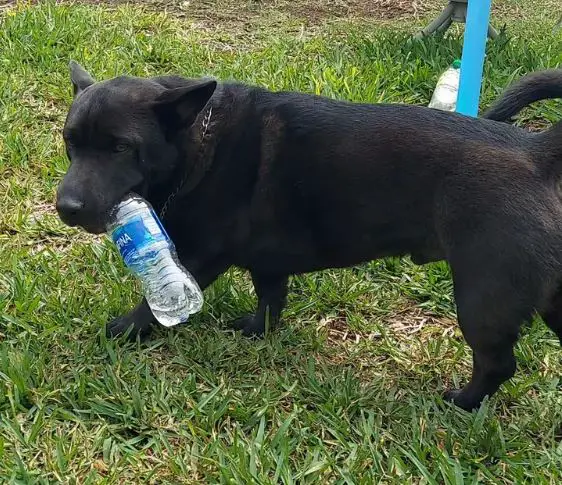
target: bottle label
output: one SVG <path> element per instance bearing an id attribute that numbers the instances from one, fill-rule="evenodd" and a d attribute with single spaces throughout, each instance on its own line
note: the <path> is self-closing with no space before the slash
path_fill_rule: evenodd
<path id="1" fill-rule="evenodd" d="M 152 210 L 149 217 L 136 216 L 123 225 L 116 228 L 112 234 L 112 239 L 117 247 L 126 265 L 129 266 L 138 255 L 139 251 L 157 242 L 165 241 L 169 242 L 169 237 L 161 223 Z"/>

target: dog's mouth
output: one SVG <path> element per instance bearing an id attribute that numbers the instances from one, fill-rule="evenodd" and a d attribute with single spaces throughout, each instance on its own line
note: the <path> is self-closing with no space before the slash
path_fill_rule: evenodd
<path id="1" fill-rule="evenodd" d="M 97 235 L 107 232 L 109 227 L 111 210 L 106 210 L 98 213 L 90 213 L 87 215 L 84 214 L 77 217 L 73 217 L 63 213 L 58 215 L 60 218 L 67 226 L 72 227 L 79 228 L 90 234 Z"/>
<path id="2" fill-rule="evenodd" d="M 114 211 L 121 201 L 134 194 L 146 198 L 147 185 L 144 181 L 134 186 L 130 189 L 125 190 L 117 196 L 112 197 L 108 200 L 101 201 L 89 200 L 85 208 L 82 202 L 82 207 L 75 211 L 71 209 L 65 210 L 66 208 L 59 209 L 57 201 L 57 209 L 61 221 L 70 227 L 77 227 L 82 229 L 89 234 L 97 235 L 108 232 L 112 221 Z"/>
<path id="3" fill-rule="evenodd" d="M 109 225 L 96 222 L 97 223 L 84 223 L 79 225 L 79 227 L 86 231 L 86 232 L 90 234 L 97 235 L 105 233 L 108 231 L 108 226 Z"/>
<path id="4" fill-rule="evenodd" d="M 109 220 L 109 213 L 97 215 L 92 217 L 92 213 L 87 217 L 64 213 L 65 212 L 59 212 L 59 218 L 66 226 L 71 227 L 80 228 L 91 234 L 100 234 L 107 231 Z"/>
<path id="5" fill-rule="evenodd" d="M 143 198 L 147 198 L 148 186 L 148 180 L 144 177 L 142 182 L 132 187 L 128 193 L 133 193 Z"/>
<path id="6" fill-rule="evenodd" d="M 146 183 L 143 182 L 125 193 L 108 209 L 101 213 L 93 220 L 86 222 L 82 222 L 78 225 L 87 232 L 91 234 L 97 235 L 108 232 L 110 224 L 112 220 L 114 211 L 121 201 L 125 199 L 130 195 L 137 195 L 144 198 L 147 190 Z"/>

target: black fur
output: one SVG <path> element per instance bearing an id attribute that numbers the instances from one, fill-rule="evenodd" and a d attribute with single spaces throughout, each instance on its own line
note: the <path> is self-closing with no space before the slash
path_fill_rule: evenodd
<path id="1" fill-rule="evenodd" d="M 249 86 L 169 77 L 146 79 L 122 77 L 96 84 L 76 63 L 71 67 L 76 96 L 65 125 L 64 134 L 71 165 L 58 191 L 57 209 L 64 222 L 95 232 L 104 232 L 108 212 L 130 189 L 139 192 L 159 210 L 185 174 L 188 182 L 173 202 L 164 222 L 182 261 L 204 289 L 233 264 L 250 271 L 259 301 L 256 314 L 238 319 L 233 325 L 247 335 L 263 334 L 267 311 L 271 325 L 277 325 L 284 305 L 289 275 L 357 264 L 385 256 L 410 254 L 418 264 L 446 259 L 452 267 L 460 327 L 474 354 L 473 379 L 461 390 L 451 391 L 446 395 L 465 410 L 478 406 L 484 396 L 493 394 L 515 371 L 513 348 L 521 324 L 536 311 L 543 312 L 547 323 L 562 338 L 561 274 L 562 264 L 562 209 L 560 189 L 562 150 L 562 123 L 543 134 L 533 134 L 507 124 L 414 106 L 353 104 L 299 93 L 275 93 Z M 519 92 L 517 99 L 533 100 L 558 91 L 523 80 L 498 101 L 491 114 L 495 119 L 512 115 L 523 106 L 510 93 Z M 119 335 L 132 325 L 132 335 L 148 334 L 153 318 L 144 300 L 134 311 L 108 324 L 108 335 Z M 208 129 L 202 125 L 212 108 Z"/>

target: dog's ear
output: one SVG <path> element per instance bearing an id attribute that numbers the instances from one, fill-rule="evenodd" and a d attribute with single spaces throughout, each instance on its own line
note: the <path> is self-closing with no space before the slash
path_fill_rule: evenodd
<path id="1" fill-rule="evenodd" d="M 190 126 L 194 122 L 198 115 L 205 106 L 213 94 L 217 86 L 217 81 L 212 79 L 203 79 L 187 86 L 169 89 L 160 94 L 153 103 L 153 107 L 156 112 L 167 125 L 173 128 L 180 128 Z"/>
<path id="2" fill-rule="evenodd" d="M 95 81 L 89 73 L 79 64 L 71 59 L 70 64 L 69 62 L 70 75 L 73 86 L 74 97 L 89 86 L 95 83 Z"/>

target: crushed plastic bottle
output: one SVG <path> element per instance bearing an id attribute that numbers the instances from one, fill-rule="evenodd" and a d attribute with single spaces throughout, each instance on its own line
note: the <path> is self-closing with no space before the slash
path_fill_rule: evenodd
<path id="1" fill-rule="evenodd" d="M 440 76 L 428 107 L 447 111 L 455 111 L 458 93 L 460 74 L 461 60 L 455 60 L 450 68 L 449 68 Z"/>
<path id="2" fill-rule="evenodd" d="M 173 244 L 150 204 L 143 198 L 135 194 L 130 194 L 114 208 L 111 215 L 108 230 L 126 265 L 141 281 L 145 297 L 156 319 L 163 325 L 168 327 L 187 321 L 190 315 L 199 312 L 203 304 L 203 294 L 194 278 L 180 263 Z"/>

